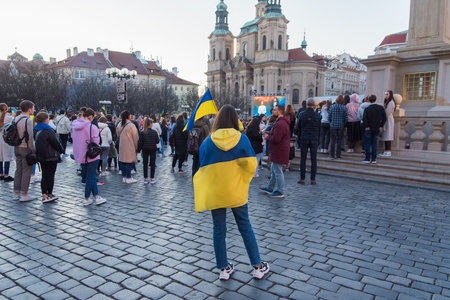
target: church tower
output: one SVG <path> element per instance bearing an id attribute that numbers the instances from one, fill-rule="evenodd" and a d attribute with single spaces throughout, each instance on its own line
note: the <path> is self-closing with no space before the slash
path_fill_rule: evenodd
<path id="1" fill-rule="evenodd" d="M 260 17 L 264 16 L 267 3 L 267 0 L 258 0 L 258 3 L 256 5 L 256 18 L 260 18 Z"/>
<path id="2" fill-rule="evenodd" d="M 224 66 L 234 57 L 234 40 L 235 38 L 229 29 L 228 22 L 228 6 L 221 0 L 217 6 L 216 15 L 216 20 L 215 29 L 209 37 L 210 45 L 210 52 L 208 62 L 208 67 L 207 76 L 208 86 L 215 97 L 225 89 L 225 74 L 223 70 Z"/>

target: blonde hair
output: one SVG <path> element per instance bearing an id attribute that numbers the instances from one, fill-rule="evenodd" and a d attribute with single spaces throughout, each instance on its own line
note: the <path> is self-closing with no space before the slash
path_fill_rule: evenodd
<path id="1" fill-rule="evenodd" d="M 147 133 L 148 129 L 152 127 L 153 122 L 151 118 L 147 117 L 145 117 L 144 120 L 144 127 L 143 132 L 146 133 Z"/>
<path id="2" fill-rule="evenodd" d="M 4 125 L 4 121 L 8 108 L 7 104 L 4 103 L 0 103 L 0 130 Z"/>

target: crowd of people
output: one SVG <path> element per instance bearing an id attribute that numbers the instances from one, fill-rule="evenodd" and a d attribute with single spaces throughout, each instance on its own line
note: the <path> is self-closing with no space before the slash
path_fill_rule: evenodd
<path id="1" fill-rule="evenodd" d="M 63 162 L 62 157 L 67 157 L 67 145 L 72 142 L 73 150 L 71 156 L 79 166 L 79 173 L 84 189 L 83 205 L 100 205 L 108 201 L 99 195 L 98 186 L 105 184 L 99 179 L 114 170 L 121 175 L 124 184 L 135 184 L 139 181 L 133 178 L 140 158 L 143 163 L 143 185 L 156 184 L 155 174 L 157 155 L 165 156 L 165 148 L 170 147 L 172 159 L 170 172 L 183 173 L 189 156 L 192 155 L 192 170 L 196 211 L 208 210 L 212 212 L 214 239 L 217 267 L 220 271 L 220 279 L 227 280 L 234 271 L 234 266 L 227 260 L 225 243 L 226 229 L 225 221 L 226 208 L 231 208 L 244 241 L 251 263 L 254 267 L 253 277 L 261 279 L 269 270 L 268 263 L 261 261 L 255 237 L 248 216 L 248 191 L 251 180 L 260 176 L 263 156 L 267 156 L 270 163 L 270 176 L 267 184 L 259 189 L 273 198 L 283 198 L 285 194 L 284 172 L 289 169 L 295 154 L 295 143 L 300 149 L 300 175 L 299 184 L 305 184 L 307 153 L 311 158 L 311 184 L 316 185 L 317 153 L 329 153 L 331 159 L 340 159 L 346 135 L 349 153 L 354 152 L 359 142 L 363 140 L 364 163 L 376 164 L 378 139 L 381 135 L 385 143 L 385 150 L 380 156 L 391 156 L 391 142 L 393 138 L 395 102 L 392 91 L 387 91 L 383 107 L 376 104 L 376 95 L 367 96 L 360 105 L 358 95 L 338 96 L 335 102 L 327 101 L 318 103 L 312 98 L 305 101 L 296 115 L 292 106 L 277 105 L 272 108 L 269 117 L 265 114 L 253 117 L 248 123 L 239 119 L 235 109 L 229 105 L 223 106 L 216 116 L 204 116 L 195 121 L 193 130 L 186 130 L 188 119 L 186 112 L 177 116 L 133 115 L 128 111 L 122 111 L 118 118 L 84 107 L 79 112 L 69 115 L 62 109 L 56 117 L 43 110 L 36 113 L 33 102 L 25 100 L 20 103 L 20 110 L 11 113 L 6 104 L 0 103 L 0 179 L 6 182 L 14 182 L 14 198 L 24 203 L 34 199 L 28 195 L 30 182 L 41 182 L 42 203 L 54 202 L 58 199 L 53 190 L 58 163 Z M 41 169 L 42 179 L 31 180 L 37 164 Z M 10 163 L 15 160 L 16 164 L 15 178 L 9 175 Z"/>

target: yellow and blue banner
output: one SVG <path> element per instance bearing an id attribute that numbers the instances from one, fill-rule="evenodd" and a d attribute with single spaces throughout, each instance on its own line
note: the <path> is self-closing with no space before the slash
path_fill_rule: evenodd
<path id="1" fill-rule="evenodd" d="M 191 130 L 194 126 L 195 121 L 207 115 L 212 114 L 217 114 L 218 112 L 217 108 L 214 101 L 209 89 L 208 89 L 200 100 L 195 109 L 191 115 L 188 122 L 185 127 L 184 130 Z"/>
<path id="2" fill-rule="evenodd" d="M 248 138 L 234 129 L 229 128 L 218 130 L 205 140 L 200 147 L 200 167 L 193 179 L 194 187 L 195 209 L 197 212 L 222 208 L 231 208 L 243 206 L 248 202 L 248 195 L 249 185 L 256 171 L 257 161 L 254 151 Z"/>

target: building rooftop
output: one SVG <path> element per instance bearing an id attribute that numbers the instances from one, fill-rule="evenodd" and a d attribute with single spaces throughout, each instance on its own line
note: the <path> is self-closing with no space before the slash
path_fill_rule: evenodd
<path id="1" fill-rule="evenodd" d="M 392 34 L 385 37 L 379 46 L 387 45 L 392 44 L 399 44 L 406 43 L 407 41 L 408 30 Z"/>
<path id="2" fill-rule="evenodd" d="M 297 48 L 293 49 L 290 49 L 288 52 L 288 58 L 290 62 L 314 62 L 314 60 L 301 48 Z"/>

